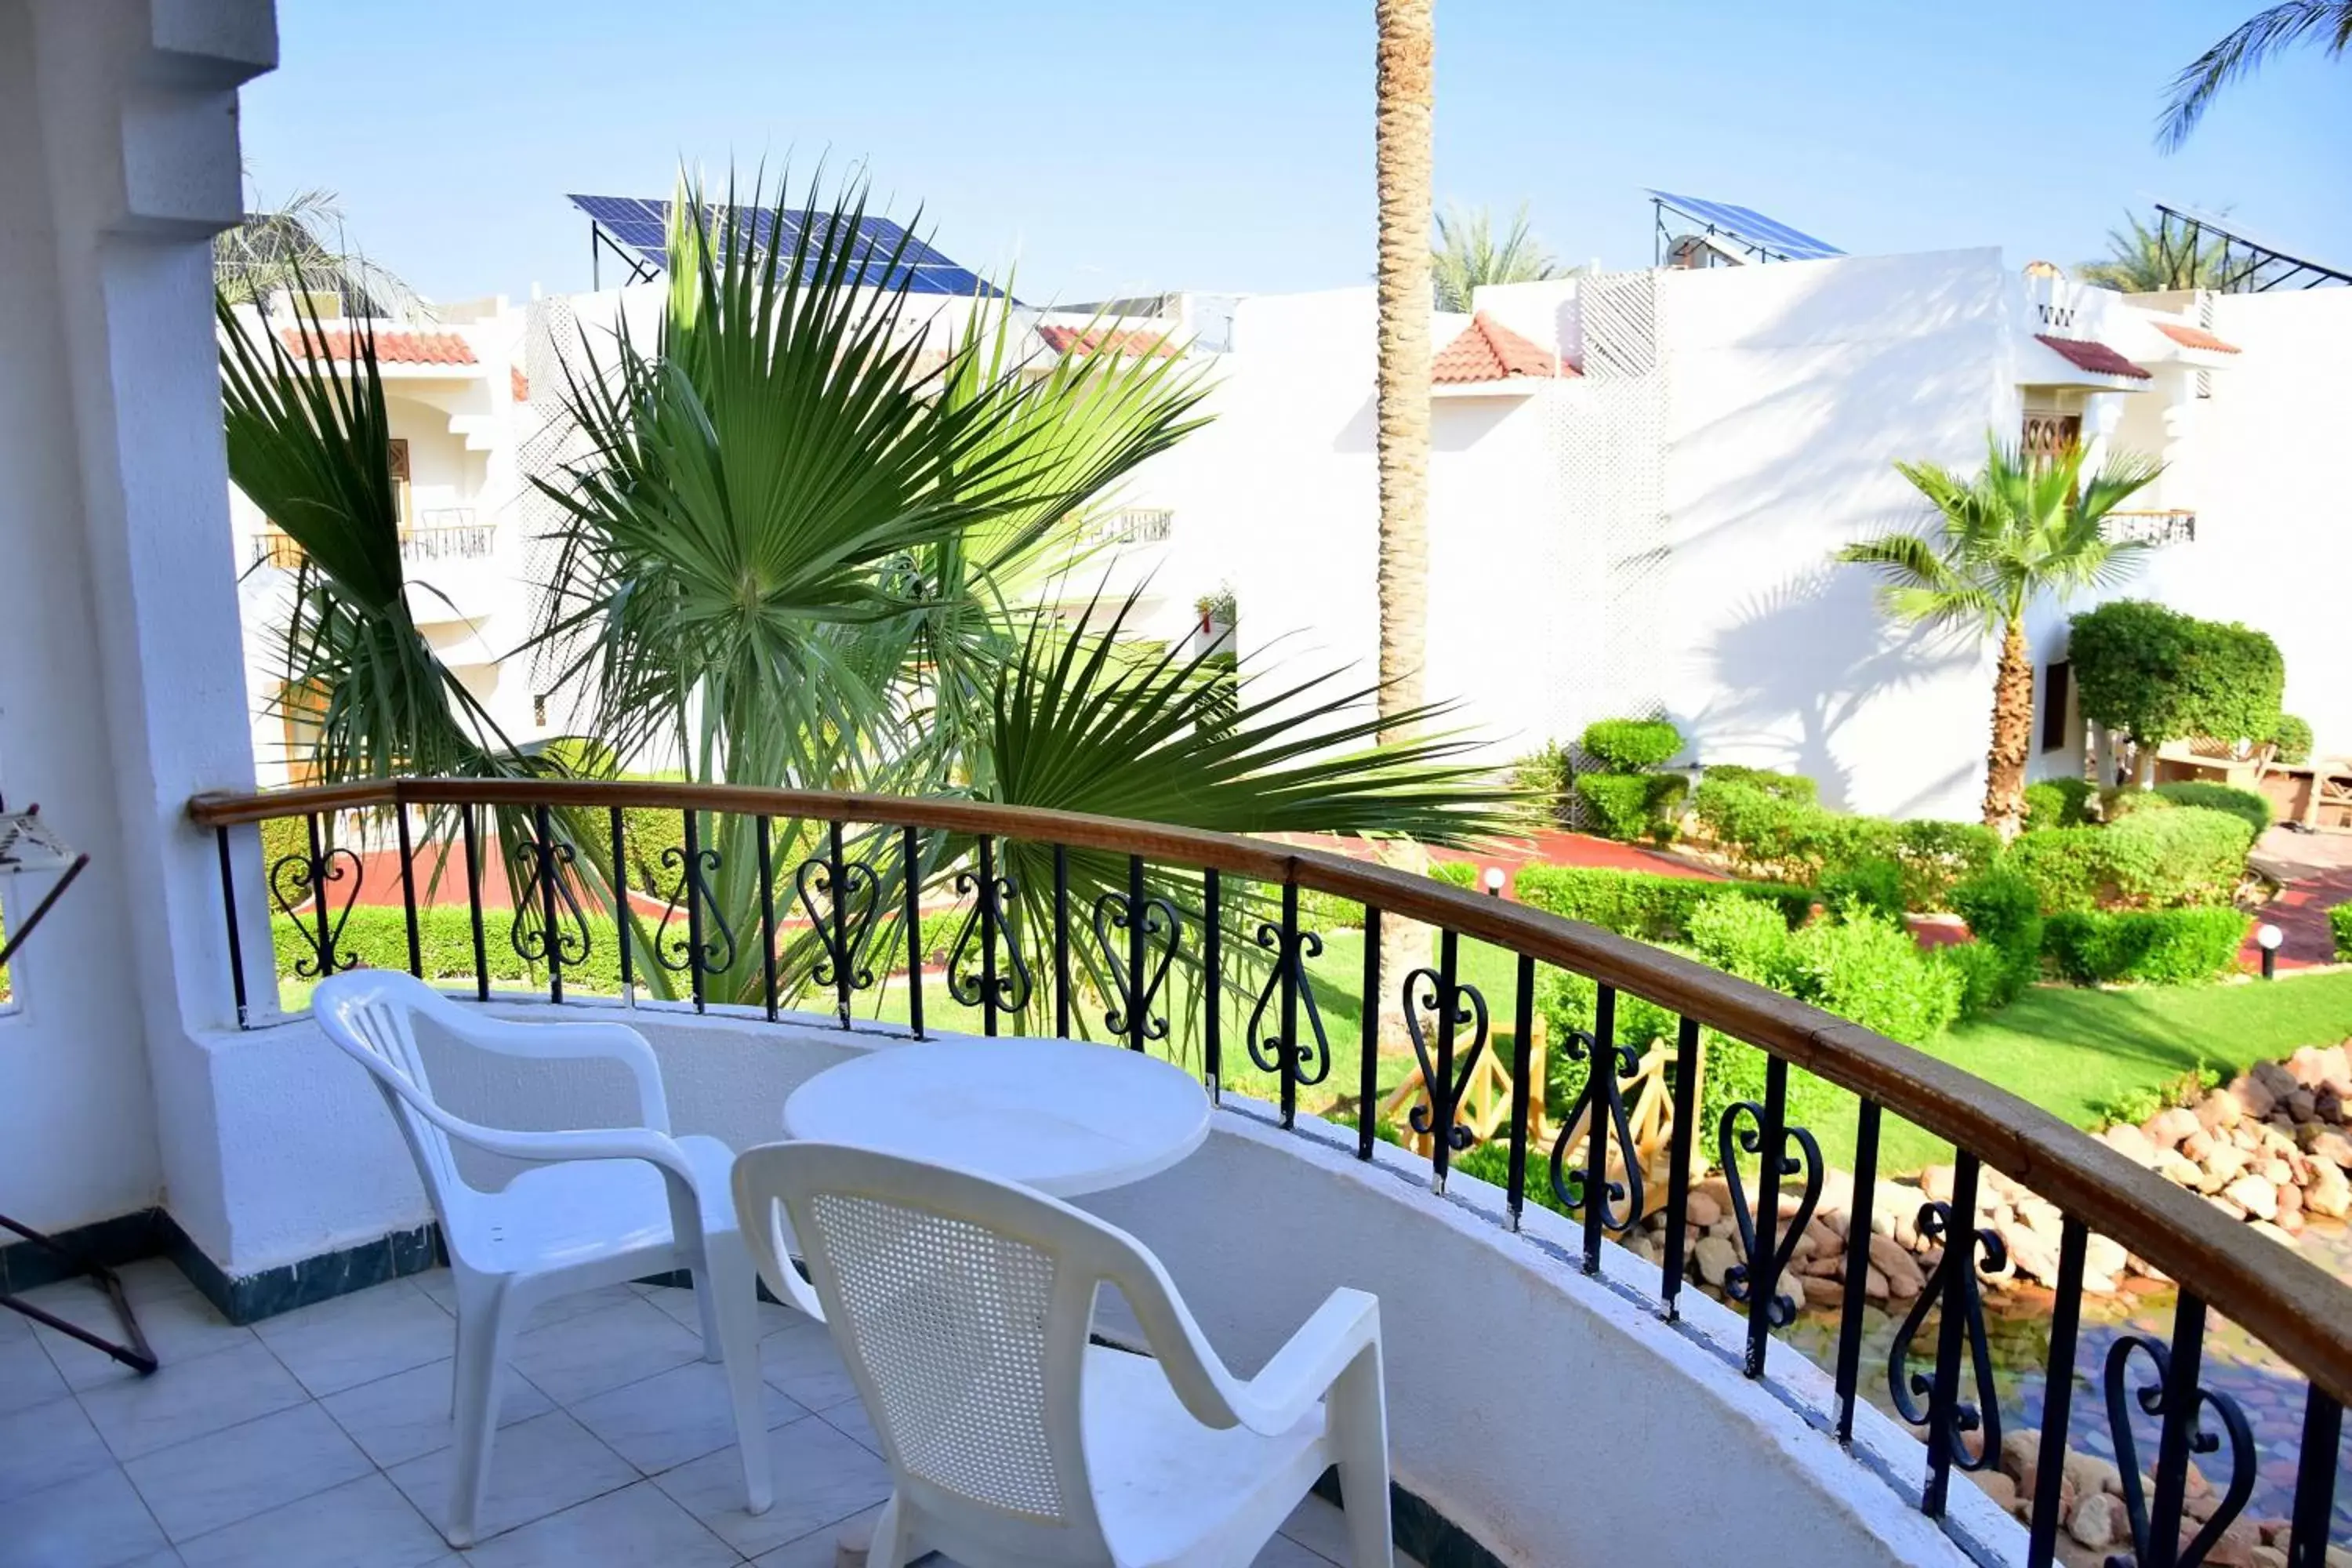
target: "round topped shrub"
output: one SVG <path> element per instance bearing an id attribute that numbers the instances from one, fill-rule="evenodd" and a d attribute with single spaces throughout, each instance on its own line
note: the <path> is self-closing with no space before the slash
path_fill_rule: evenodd
<path id="1" fill-rule="evenodd" d="M 1622 773 L 1638 773 L 1667 762 L 1684 749 L 1684 738 L 1677 728 L 1669 721 L 1620 719 L 1599 721 L 1587 727 L 1580 740 L 1580 750 L 1603 764 L 1603 771 Z"/>

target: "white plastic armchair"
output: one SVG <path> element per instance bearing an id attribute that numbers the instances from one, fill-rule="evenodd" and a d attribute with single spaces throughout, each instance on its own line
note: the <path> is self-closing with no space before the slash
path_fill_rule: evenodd
<path id="1" fill-rule="evenodd" d="M 313 1015 L 327 1037 L 373 1076 L 416 1162 L 449 1250 L 458 1304 L 452 1405 L 457 1418 L 456 1478 L 445 1535 L 454 1546 L 471 1544 L 485 1492 L 500 1400 L 500 1370 L 530 1310 L 550 1300 L 666 1271 L 692 1271 L 708 1359 L 725 1363 L 751 1511 L 763 1511 L 772 1504 L 753 1271 L 736 1226 L 727 1180 L 733 1152 L 715 1137 L 671 1135 L 658 1063 L 637 1032 L 619 1023 L 523 1024 L 488 1017 L 397 972 L 353 971 L 322 980 L 313 995 Z M 514 1058 L 605 1058 L 627 1067 L 638 1090 L 638 1124 L 583 1130 L 523 1131 L 490 1127 L 457 1116 L 437 1102 L 412 1027 L 421 1016 L 465 1047 Z M 533 1165 L 497 1191 L 475 1187 L 460 1174 L 453 1141 Z"/>
<path id="2" fill-rule="evenodd" d="M 867 1568 L 898 1568 L 936 1550 L 971 1568 L 1117 1564 L 1117 1568 L 1240 1568 L 1251 1563 L 1328 1466 L 1339 1466 L 1353 1568 L 1389 1568 L 1393 1564 L 1378 1300 L 1361 1290 L 1337 1289 L 1253 1379 L 1235 1378 L 1210 1347 L 1157 1259 L 1130 1236 L 1048 1195 L 968 1173 L 847 1146 L 797 1142 L 756 1147 L 740 1155 L 732 1178 L 742 1233 L 761 1274 L 777 1295 L 823 1310 L 893 1468 L 894 1491 L 876 1529 Z M 1089 1344 L 1089 1324 L 1098 1284 L 1115 1284 L 1139 1316 L 1151 1357 Z M 787 1234 L 801 1240 L 810 1277 L 803 1280 L 786 1252 Z"/>

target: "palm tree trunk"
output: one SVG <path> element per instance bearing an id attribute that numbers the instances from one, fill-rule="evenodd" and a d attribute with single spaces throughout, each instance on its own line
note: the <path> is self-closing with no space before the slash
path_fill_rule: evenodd
<path id="1" fill-rule="evenodd" d="M 2005 626 L 1998 662 L 1983 813 L 1985 823 L 2000 834 L 2004 841 L 2014 838 L 2021 827 L 2025 778 L 2033 716 L 2033 670 L 2021 619 L 2012 617 Z"/>
<path id="2" fill-rule="evenodd" d="M 1423 702 L 1427 606 L 1427 462 L 1430 445 L 1433 176 L 1433 0 L 1376 0 L 1377 382 L 1379 713 L 1383 719 L 1412 710 Z M 1404 1033 L 1397 994 L 1406 971 L 1428 959 L 1428 931 L 1400 919 L 1384 922 L 1381 950 L 1381 1037 L 1400 1044 Z M 1425 869 L 1425 856 L 1410 847 L 1382 858 L 1412 869 Z M 1388 732 L 1391 743 L 1408 737 Z"/>

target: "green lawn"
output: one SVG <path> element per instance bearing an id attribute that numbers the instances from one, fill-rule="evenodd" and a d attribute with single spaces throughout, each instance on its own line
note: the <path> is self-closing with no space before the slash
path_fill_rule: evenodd
<path id="1" fill-rule="evenodd" d="M 2352 1036 L 2352 973 L 2331 973 L 2272 982 L 2115 990 L 2038 986 L 1993 1018 L 1952 1029 L 1925 1049 L 2021 1096 L 2074 1124 L 2087 1127 L 2117 1098 L 2174 1081 L 2202 1065 L 2229 1077 L 2257 1061 Z M 1340 930 L 1326 935 L 1326 951 L 1309 968 L 1332 1058 L 1328 1078 L 1302 1093 L 1301 1105 L 1317 1110 L 1354 1092 L 1360 1068 L 1361 934 Z M 1514 1007 L 1514 960 L 1507 951 L 1465 941 L 1461 949 L 1460 977 L 1484 993 L 1496 1028 L 1508 1028 Z M 1277 1081 L 1249 1062 L 1244 1028 L 1254 999 L 1227 1000 L 1223 1081 L 1234 1091 L 1275 1100 Z M 1892 1116 L 1883 1126 L 1879 1169 L 1893 1174 L 1950 1159 L 1950 1147 Z M 1171 976 L 1167 1004 L 1180 1047 L 1154 1049 L 1198 1070 L 1202 1034 L 1194 986 L 1181 973 Z M 1829 1103 L 1811 1122 L 1829 1163 L 1848 1167 L 1853 1160 L 1856 1101 L 1833 1090 Z M 941 1031 L 980 1031 L 980 1012 L 955 1003 L 936 975 L 925 983 L 926 1022 Z M 904 982 L 859 997 L 857 1017 L 906 1021 Z M 1381 1061 L 1377 1079 L 1383 1096 L 1402 1079 L 1411 1058 L 1391 1055 Z M 281 984 L 281 1004 L 292 1010 L 307 1005 L 310 984 L 289 980 Z M 1099 1014 L 1081 1019 L 1082 1031 L 1103 1037 Z M 804 997 L 799 1005 L 823 1012 L 828 998 Z"/>

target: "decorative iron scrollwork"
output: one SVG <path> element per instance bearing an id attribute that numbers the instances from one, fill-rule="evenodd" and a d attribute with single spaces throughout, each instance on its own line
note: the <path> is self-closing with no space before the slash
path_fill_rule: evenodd
<path id="1" fill-rule="evenodd" d="M 1276 954 L 1248 1021 L 1244 1039 L 1251 1060 L 1263 1071 L 1280 1073 L 1286 1047 L 1278 1016 L 1272 1033 L 1265 1028 L 1266 1015 L 1281 996 L 1285 982 L 1292 985 L 1307 1029 L 1288 1047 L 1298 1085 L 1319 1084 L 1329 1073 L 1330 1053 L 1326 1031 L 1307 973 L 1307 961 L 1322 955 L 1325 945 L 1318 933 L 1301 929 L 1292 931 L 1286 941 L 1284 926 L 1271 921 L 1259 924 L 1255 939 L 1256 945 Z"/>
<path id="2" fill-rule="evenodd" d="M 1996 1229 L 1958 1227 L 1951 1204 L 1933 1201 L 1921 1206 L 1917 1225 L 1924 1238 L 1943 1243 L 1943 1252 L 1897 1331 L 1890 1350 L 1889 1380 L 1894 1405 L 1906 1421 L 1926 1426 L 1936 1413 L 1917 1396 L 1933 1394 L 1934 1371 L 1908 1371 L 1913 1343 L 1928 1312 L 1948 1305 L 1944 1297 L 1956 1284 L 1962 1307 L 1962 1331 L 1974 1391 L 1973 1401 L 1955 1396 L 1946 1425 L 1947 1447 L 1952 1466 L 1964 1470 L 1980 1470 L 1999 1461 L 2001 1438 L 1999 1406 L 1975 1256 L 1981 1246 L 1987 1269 L 1997 1271 L 2007 1266 L 2007 1249 Z M 1965 1436 L 1982 1429 L 1973 1458 Z"/>
<path id="3" fill-rule="evenodd" d="M 2147 1415 L 2169 1421 L 2173 1363 L 2170 1349 L 2159 1341 L 2143 1335 L 2125 1335 L 2110 1346 L 2104 1370 L 2105 1395 L 2134 1550 L 2132 1558 L 2110 1558 L 2110 1564 L 2154 1562 L 2148 1500 L 2133 1424 L 2134 1405 Z M 2219 1504 L 2179 1553 L 2178 1568 L 2198 1568 L 2247 1504 L 2255 1482 L 2258 1453 L 2248 1421 L 2233 1398 L 2200 1384 L 2181 1418 L 2190 1423 L 2187 1452 L 2192 1457 L 2218 1452 L 2224 1434 L 2206 1430 L 2201 1416 L 2208 1407 L 2219 1416 L 2230 1444 L 2228 1484 Z M 2129 1363 L 2135 1352 L 2144 1352 L 2154 1364 L 2156 1377 L 2134 1393 L 2129 1387 Z"/>
<path id="4" fill-rule="evenodd" d="M 1412 1131 L 1424 1136 L 1442 1135 L 1450 1152 L 1466 1151 L 1476 1141 L 1472 1131 L 1454 1118 L 1487 1039 L 1489 1025 L 1487 1004 L 1476 987 L 1451 980 L 1439 970 L 1422 965 L 1407 973 L 1402 988 L 1403 1017 L 1420 1068 L 1428 1098 L 1410 1110 L 1407 1121 Z M 1441 1072 L 1423 1015 L 1427 1013 L 1438 1032 L 1469 1026 L 1468 1044 L 1455 1043 L 1451 1078 Z"/>
<path id="5" fill-rule="evenodd" d="M 357 965 L 356 954 L 335 952 L 355 903 L 362 875 L 362 860 L 348 846 L 320 849 L 315 833 L 311 839 L 314 853 L 289 855 L 274 863 L 268 879 L 273 899 L 304 939 L 313 956 L 295 960 L 294 972 L 299 978 L 316 979 Z M 350 885 L 339 907 L 330 915 L 326 889 L 348 879 Z"/>
<path id="6" fill-rule="evenodd" d="M 1174 904 L 1162 896 L 1143 899 L 1139 917 L 1129 894 L 1108 890 L 1095 899 L 1091 925 L 1112 981 L 1114 1005 L 1106 1011 L 1105 1023 L 1110 1033 L 1144 1041 L 1168 1038 L 1170 1026 L 1166 1016 L 1150 1014 L 1151 1004 L 1161 989 L 1181 945 L 1181 921 Z M 1139 934 L 1144 960 L 1139 974 L 1130 962 L 1129 939 Z M 1133 922 L 1140 919 L 1139 932 Z"/>
<path id="7" fill-rule="evenodd" d="M 797 896 L 811 921 L 822 952 L 811 973 L 815 985 L 839 987 L 845 977 L 848 990 L 868 989 L 877 982 L 873 970 L 863 960 L 878 906 L 879 880 L 871 865 L 817 857 L 801 863 L 794 875 Z"/>
<path id="8" fill-rule="evenodd" d="M 1590 1171 L 1594 1165 L 1589 1148 L 1586 1165 L 1568 1169 L 1565 1160 L 1575 1128 L 1583 1120 L 1588 1138 L 1601 1141 L 1597 1167 L 1605 1170 L 1612 1139 L 1624 1164 L 1626 1181 L 1604 1180 L 1600 1196 L 1600 1217 L 1603 1228 L 1622 1233 L 1643 1215 L 1644 1200 L 1642 1175 L 1621 1082 L 1640 1071 L 1640 1054 L 1629 1046 L 1612 1044 L 1604 1047 L 1591 1032 L 1570 1031 L 1561 1046 L 1569 1059 L 1591 1063 L 1585 1086 L 1563 1123 L 1550 1155 L 1550 1179 L 1554 1194 L 1567 1211 L 1581 1215 Z"/>
<path id="9" fill-rule="evenodd" d="M 957 873 L 952 885 L 958 895 L 974 894 L 972 906 L 950 949 L 946 982 L 951 996 L 966 1006 L 992 1005 L 998 1010 L 1017 1011 L 1025 1005 L 1031 992 L 1031 980 L 1010 910 L 1019 896 L 1018 879 L 1009 875 L 982 876 L 968 870 Z M 988 960 L 1001 952 L 1003 962 L 992 970 Z"/>
<path id="10" fill-rule="evenodd" d="M 1783 1125 L 1780 1148 L 1765 1150 L 1766 1107 L 1743 1100 L 1726 1108 L 1720 1122 L 1718 1152 L 1740 1240 L 1740 1258 L 1725 1272 L 1724 1290 L 1731 1301 L 1748 1303 L 1760 1277 L 1767 1276 L 1775 1282 L 1788 1276 L 1799 1237 L 1803 1234 L 1818 1202 L 1824 1167 L 1816 1139 L 1806 1129 Z M 1755 1213 L 1736 1149 L 1759 1157 L 1759 1176 L 1763 1159 L 1778 1160 L 1778 1176 L 1804 1175 L 1798 1212 L 1784 1224 L 1776 1213 L 1773 1217 L 1776 1240 L 1769 1257 L 1762 1252 Z M 1794 1320 L 1798 1306 L 1790 1295 L 1775 1292 L 1765 1309 L 1770 1327 L 1784 1327 Z M 1786 1145 L 1793 1141 L 1801 1155 L 1788 1154 Z M 1741 1127 L 1743 1116 L 1754 1124 Z"/>
<path id="11" fill-rule="evenodd" d="M 722 858 L 717 849 L 698 847 L 690 851 L 673 846 L 661 851 L 660 864 L 679 869 L 678 882 L 669 894 L 654 938 L 655 961 L 672 973 L 718 973 L 731 969 L 737 955 L 736 938 L 712 892 L 708 876 L 720 868 Z M 683 905 L 688 910 L 688 935 L 674 939 L 667 936 L 671 922 Z M 715 927 L 715 932 L 695 936 L 697 921 L 708 918 Z"/>
<path id="12" fill-rule="evenodd" d="M 532 837 L 515 845 L 510 862 L 515 908 L 509 932 L 510 946 L 526 963 L 548 963 L 551 946 L 555 960 L 564 968 L 584 964 L 592 944 L 585 911 L 577 897 L 571 870 L 577 861 L 570 843 Z M 551 889 L 557 907 L 556 931 L 547 931 L 546 907 Z"/>

